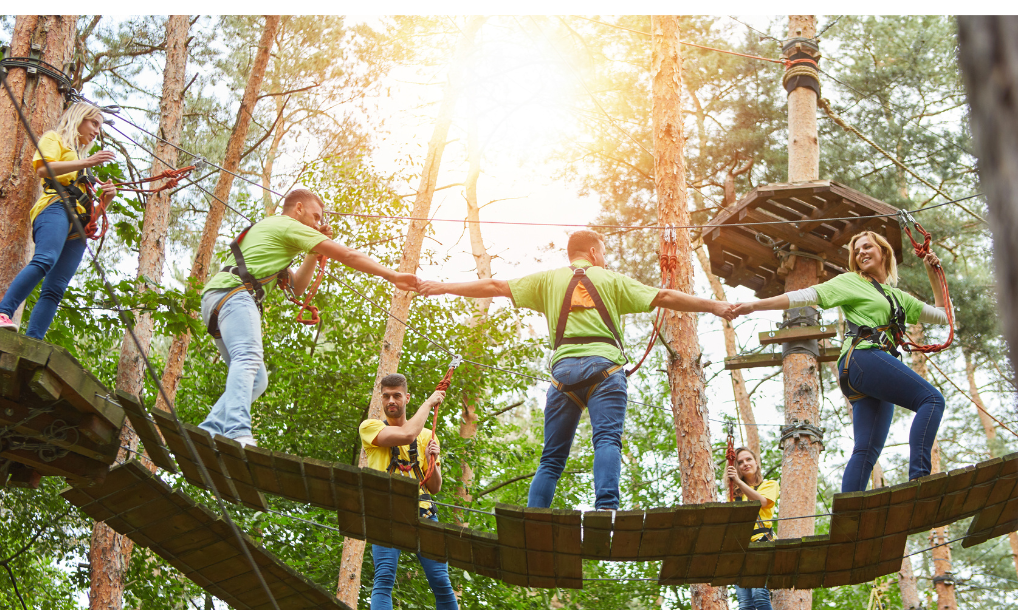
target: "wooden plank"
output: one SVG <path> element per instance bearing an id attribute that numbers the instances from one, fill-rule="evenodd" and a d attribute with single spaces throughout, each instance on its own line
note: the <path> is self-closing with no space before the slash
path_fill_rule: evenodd
<path id="1" fill-rule="evenodd" d="M 632 511 L 619 511 L 615 513 L 614 526 L 611 547 L 611 560 L 628 561 L 636 560 L 639 555 L 644 522 L 644 512 L 637 510 Z"/>
<path id="2" fill-rule="evenodd" d="M 131 421 L 132 426 L 144 445 L 147 456 L 159 467 L 171 473 L 178 473 L 179 469 L 173 462 L 153 420 L 144 409 L 141 402 L 134 396 L 124 391 L 117 389 L 114 394 Z"/>
<path id="3" fill-rule="evenodd" d="M 304 458 L 303 463 L 306 483 L 308 488 L 309 502 L 316 506 L 332 510 L 337 508 L 335 491 L 333 487 L 332 472 L 332 467 L 329 463 L 309 458 Z"/>
<path id="4" fill-rule="evenodd" d="M 686 555 L 692 553 L 695 545 L 700 528 L 704 522 L 703 517 L 704 509 L 693 506 L 681 506 L 674 509 L 670 538 L 667 553 L 671 555 Z"/>
<path id="5" fill-rule="evenodd" d="M 687 555 L 681 556 L 664 557 L 659 575 L 659 585 L 687 585 L 688 571 L 690 562 L 694 557 Z"/>
<path id="6" fill-rule="evenodd" d="M 479 573 L 494 578 L 498 578 L 501 566 L 500 559 L 500 549 L 496 535 L 472 530 L 469 533 L 474 570 Z"/>
<path id="7" fill-rule="evenodd" d="M 446 562 L 448 558 L 446 546 L 445 534 L 443 530 L 444 524 L 428 519 L 422 519 L 418 527 L 420 550 L 422 554 L 430 559 L 441 562 Z"/>
<path id="8" fill-rule="evenodd" d="M 725 358 L 725 370 L 740 369 L 745 369 L 757 367 L 767 367 L 780 366 L 782 363 L 782 357 L 781 353 L 757 353 L 759 354 L 739 355 Z M 837 361 L 841 351 L 840 347 L 821 347 L 819 359 L 820 363 Z"/>
<path id="9" fill-rule="evenodd" d="M 273 465 L 281 491 L 280 495 L 298 502 L 309 502 L 309 496 L 303 473 L 302 459 L 282 452 L 274 451 L 271 456 Z"/>
<path id="10" fill-rule="evenodd" d="M 109 391 L 69 353 L 61 348 L 57 348 L 50 355 L 46 368 L 62 382 L 62 397 L 82 412 L 94 414 L 115 429 L 119 430 L 125 420 L 125 411 L 118 405 L 109 401 Z"/>
<path id="11" fill-rule="evenodd" d="M 762 332 L 758 333 L 759 343 L 763 345 L 831 338 L 837 336 L 837 328 L 832 325 L 813 325 L 815 326 L 794 327 L 772 331 Z"/>
<path id="12" fill-rule="evenodd" d="M 570 555 L 580 555 L 582 551 L 581 535 L 582 513 L 578 511 L 568 510 L 552 510 L 552 528 L 554 551 L 559 554 Z"/>
<path id="13" fill-rule="evenodd" d="M 243 503 L 233 484 L 229 477 L 229 473 L 216 450 L 210 433 L 202 429 L 184 423 L 184 428 L 192 442 L 201 461 L 219 492 L 220 496 L 235 503 Z M 200 487 L 204 482 L 199 474 L 197 483 Z"/>
<path id="14" fill-rule="evenodd" d="M 496 503 L 494 511 L 496 519 L 497 537 L 499 545 L 519 549 L 526 549 L 527 544 L 525 528 L 523 507 L 516 506 L 500 503 Z"/>
<path id="15" fill-rule="evenodd" d="M 29 383 L 30 389 L 41 399 L 47 402 L 52 402 L 61 398 L 63 386 L 59 379 L 48 370 L 42 368 L 35 371 L 31 377 Z"/>
<path id="16" fill-rule="evenodd" d="M 30 408 L 5 398 L 0 398 L 0 426 L 7 425 L 16 426 L 13 431 L 43 443 L 47 443 L 109 465 L 115 462 L 119 449 L 119 438 L 114 442 L 96 443 L 93 438 L 88 437 L 90 429 L 95 428 L 85 420 L 94 418 L 94 415 L 81 414 L 66 404 L 60 403 L 33 418 L 29 418 L 36 409 Z M 67 428 L 53 431 L 56 421 L 62 421 Z M 79 433 L 87 438 L 80 438 Z"/>
<path id="17" fill-rule="evenodd" d="M 667 508 L 654 508 L 646 512 L 644 519 L 644 525 L 643 538 L 640 544 L 639 556 L 643 561 L 659 559 L 664 556 L 670 545 L 672 528 L 674 516 L 674 510 Z"/>
<path id="18" fill-rule="evenodd" d="M 37 470 L 41 475 L 56 475 L 65 477 L 70 481 L 76 481 L 86 485 L 98 485 L 104 480 L 109 471 L 109 465 L 103 462 L 91 459 L 76 453 L 69 453 L 56 459 L 42 458 L 38 451 L 6 449 L 0 453 L 0 457 L 13 460 Z"/>
<path id="19" fill-rule="evenodd" d="M 546 508 L 527 508 L 523 509 L 524 519 L 523 527 L 525 539 L 525 547 L 529 552 L 542 551 L 552 552 L 554 546 L 553 529 L 553 510 Z M 551 563 L 549 559 L 548 566 L 551 571 Z M 545 573 L 534 573 L 544 575 Z"/>
<path id="20" fill-rule="evenodd" d="M 57 347 L 44 342 L 23 336 L 14 331 L 3 328 L 0 332 L 0 351 L 18 356 L 22 360 L 34 367 L 45 366 L 52 351 Z"/>
<path id="21" fill-rule="evenodd" d="M 271 451 L 257 447 L 246 446 L 244 450 L 244 456 L 248 463 L 248 470 L 253 481 L 253 485 L 260 491 L 276 495 L 282 495 L 282 490 L 277 479 L 273 464 Z"/>
<path id="22" fill-rule="evenodd" d="M 727 528 L 725 532 L 720 550 L 723 553 L 743 553 L 747 550 L 760 508 L 760 503 L 755 501 L 738 501 L 726 504 L 731 509 Z"/>
<path id="23" fill-rule="evenodd" d="M 612 511 L 588 511 L 583 514 L 582 522 L 583 526 L 582 546 L 582 555 L 588 559 L 605 559 L 610 557 L 611 547 Z"/>

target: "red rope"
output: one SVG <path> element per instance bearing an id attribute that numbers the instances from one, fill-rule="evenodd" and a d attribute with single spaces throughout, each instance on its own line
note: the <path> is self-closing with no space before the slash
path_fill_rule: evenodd
<path id="1" fill-rule="evenodd" d="M 668 289 L 670 281 L 675 278 L 678 263 L 676 237 L 665 240 L 661 258 L 662 280 L 662 286 Z M 664 319 L 664 311 L 658 307 L 657 314 L 653 322 L 652 330 L 644 354 L 634 367 L 626 372 L 627 377 L 636 372 L 642 365 L 652 350 Z"/>
<path id="2" fill-rule="evenodd" d="M 314 299 L 324 278 L 326 271 L 326 265 L 327 257 L 324 255 L 318 255 L 317 266 L 318 272 L 317 276 L 308 289 L 303 300 L 299 300 L 288 294 L 286 296 L 289 301 L 300 307 L 296 319 L 298 323 L 311 326 L 319 324 L 320 320 L 318 307 L 310 304 Z M 310 318 L 304 318 L 305 310 L 311 313 Z"/>
<path id="3" fill-rule="evenodd" d="M 451 383 L 451 379 L 455 370 L 458 365 L 458 361 L 454 361 L 450 366 L 442 380 L 435 386 L 435 391 L 447 391 Z M 421 487 L 425 487 L 425 483 L 433 476 L 435 468 L 437 464 L 437 455 L 428 457 L 428 468 L 423 478 L 420 482 Z M 431 435 L 431 439 L 435 441 L 437 426 L 437 421 L 439 414 L 439 405 L 434 406 L 434 414 Z"/>
<path id="4" fill-rule="evenodd" d="M 97 197 L 91 184 L 87 182 L 83 182 L 90 197 L 95 204 L 93 207 L 89 222 L 84 227 L 85 238 L 94 240 L 101 239 L 106 233 L 109 227 L 108 218 L 106 212 L 106 205 L 103 200 Z"/>
<path id="5" fill-rule="evenodd" d="M 950 346 L 954 338 L 955 327 L 952 302 L 949 293 L 947 281 L 942 266 L 938 265 L 933 268 L 940 285 L 945 302 L 945 309 L 950 329 L 948 338 L 943 344 L 930 344 L 924 345 L 916 343 L 906 332 L 898 332 L 899 336 L 898 342 L 906 352 L 936 353 Z M 916 221 L 912 218 L 911 223 L 918 232 L 925 236 L 922 245 L 916 241 L 908 224 L 902 224 L 913 247 L 915 255 L 922 259 L 930 253 L 932 236 Z"/>
<path id="6" fill-rule="evenodd" d="M 727 440 L 727 446 L 725 456 L 727 464 L 734 467 L 735 466 L 736 458 L 734 447 L 734 434 L 730 424 L 729 426 Z M 728 481 L 728 501 L 730 502 L 734 501 L 735 497 L 734 492 L 735 488 L 735 484 L 734 480 L 730 479 Z"/>
<path id="7" fill-rule="evenodd" d="M 137 180 L 127 181 L 114 184 L 115 186 L 141 194 L 155 194 L 162 191 L 176 187 L 181 180 L 189 176 L 195 168 L 194 164 L 180 169 L 169 169 L 157 175 Z M 159 187 L 146 189 L 132 187 L 130 186 L 158 181 L 162 179 L 168 179 L 166 183 Z"/>

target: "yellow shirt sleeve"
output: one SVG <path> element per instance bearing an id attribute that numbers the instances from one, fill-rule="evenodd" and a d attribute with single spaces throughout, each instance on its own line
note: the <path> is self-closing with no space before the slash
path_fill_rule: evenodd
<path id="1" fill-rule="evenodd" d="M 362 442 L 363 448 L 368 449 L 369 447 L 376 448 L 373 442 L 378 433 L 383 430 L 385 426 L 383 422 L 377 419 L 367 419 L 360 424 L 359 428 L 359 432 Z"/>
<path id="2" fill-rule="evenodd" d="M 755 490 L 761 495 L 767 498 L 770 502 L 770 504 L 766 506 L 762 506 L 762 510 L 772 508 L 778 499 L 779 493 L 779 485 L 776 481 L 770 480 L 766 480 Z"/>
<path id="3" fill-rule="evenodd" d="M 48 131 L 39 139 L 39 148 L 33 156 L 33 168 L 37 170 L 44 167 L 43 159 L 49 162 L 66 161 L 74 161 L 78 160 L 77 152 L 65 146 L 58 134 L 54 131 Z M 35 218 L 48 206 L 58 199 L 58 195 L 44 192 L 30 211 L 30 221 L 34 222 Z M 64 185 L 68 185 L 75 179 L 76 171 L 57 176 L 58 181 Z M 85 212 L 84 208 L 78 205 L 76 209 L 80 213 Z"/>

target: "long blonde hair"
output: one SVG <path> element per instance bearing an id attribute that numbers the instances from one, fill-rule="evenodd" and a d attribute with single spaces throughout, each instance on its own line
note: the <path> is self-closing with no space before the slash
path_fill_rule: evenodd
<path id="1" fill-rule="evenodd" d="M 883 236 L 871 231 L 864 231 L 857 234 L 850 239 L 847 245 L 849 252 L 849 270 L 865 277 L 861 271 L 856 260 L 856 255 L 854 251 L 854 243 L 863 237 L 867 237 L 872 241 L 879 246 L 882 254 L 887 283 L 892 286 L 896 286 L 898 279 L 896 261 L 893 249 L 887 240 Z"/>
<path id="2" fill-rule="evenodd" d="M 85 102 L 75 102 L 61 116 L 55 131 L 63 142 L 64 146 L 76 151 L 79 159 L 84 159 L 87 155 L 90 144 L 80 144 L 78 128 L 82 122 L 88 119 L 97 119 L 101 124 L 104 120 L 104 116 L 98 108 Z"/>

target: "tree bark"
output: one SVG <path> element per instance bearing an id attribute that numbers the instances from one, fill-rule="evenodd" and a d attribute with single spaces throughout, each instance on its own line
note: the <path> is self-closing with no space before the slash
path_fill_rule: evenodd
<path id="1" fill-rule="evenodd" d="M 692 250 L 689 233 L 681 227 L 689 224 L 685 178 L 684 144 L 680 98 L 682 86 L 678 18 L 674 16 L 652 16 L 652 74 L 655 180 L 658 203 L 658 224 L 664 227 L 679 227 L 662 231 L 660 241 L 662 285 L 688 293 L 693 293 Z M 666 310 L 661 332 L 666 344 L 673 352 L 667 366 L 677 441 L 683 504 L 715 502 L 718 496 L 714 476 L 703 370 L 697 332 L 697 314 Z M 728 609 L 725 588 L 694 583 L 690 588 L 692 604 L 694 609 Z M 672 252 L 676 255 L 673 277 L 668 271 L 672 265 L 669 261 Z"/>
<path id="2" fill-rule="evenodd" d="M 98 522 L 93 525 L 90 555 L 90 609 L 118 609 L 122 607 L 125 575 L 133 549 L 133 541 L 115 532 L 104 523 Z M 186 45 L 190 23 L 187 15 L 172 15 L 167 18 L 165 43 L 166 59 L 160 113 L 160 136 L 170 143 L 180 144 L 187 50 Z M 140 247 L 137 287 L 139 293 L 149 289 L 147 280 L 160 283 L 165 257 L 165 239 L 172 202 L 167 191 L 150 196 L 146 204 Z M 129 334 L 125 333 L 118 365 L 117 388 L 142 398 L 144 375 L 142 352 L 147 354 L 150 348 L 154 323 L 150 314 L 135 312 L 137 323 L 134 330 L 142 349 L 138 350 Z M 167 143 L 158 142 L 150 173 L 156 175 L 175 166 L 178 151 Z M 128 421 L 119 436 L 122 447 L 118 455 L 118 463 L 125 461 L 130 450 L 137 450 L 138 437 Z M 144 456 L 140 461 L 153 472 L 156 466 Z M 114 552 L 120 557 L 106 557 Z"/>
<path id="3" fill-rule="evenodd" d="M 1018 16 L 971 15 L 958 17 L 959 45 L 959 62 L 966 87 L 971 111 L 970 116 L 981 186 L 988 204 L 994 249 L 999 314 L 1008 316 L 1003 319 L 1003 332 L 1008 342 L 1011 364 L 1018 365 L 1018 318 L 1013 317 L 1018 311 L 1018 261 L 1013 254 L 1018 242 L 1018 203 L 1013 196 L 1018 193 L 1018 142 L 1013 137 L 1018 131 Z"/>
<path id="4" fill-rule="evenodd" d="M 225 212 L 225 205 L 228 201 L 234 178 L 232 174 L 238 170 L 242 150 L 249 131 L 255 104 L 258 98 L 275 35 L 281 21 L 279 15 L 267 15 L 262 35 L 232 133 L 227 145 L 225 158 L 221 166 L 225 169 L 220 175 L 213 192 L 215 197 L 211 202 L 200 242 L 190 274 L 199 288 L 207 279 L 214 246 Z M 173 401 L 182 373 L 184 362 L 192 334 L 188 331 L 175 337 L 172 343 L 162 377 L 162 385 L 170 401 Z M 164 410 L 168 410 L 161 396 L 157 401 L 157 406 Z"/>
<path id="5" fill-rule="evenodd" d="M 414 273 L 418 269 L 421 249 L 427 225 L 423 220 L 429 216 L 441 162 L 456 102 L 462 87 L 462 66 L 473 51 L 474 38 L 486 18 L 474 16 L 467 21 L 450 67 L 448 81 L 428 149 L 411 217 L 418 218 L 410 223 L 399 267 L 399 272 Z M 407 321 L 412 293 L 396 290 L 390 303 L 389 311 L 395 318 L 388 319 L 380 353 L 379 364 L 372 390 L 376 392 L 380 380 L 385 376 L 397 372 L 406 328 L 400 321 Z M 365 542 L 347 537 L 344 541 L 337 593 L 338 598 L 353 608 L 357 607 Z M 381 398 L 373 394 L 369 414 L 370 418 L 382 418 Z M 428 383 L 419 383 L 416 387 L 418 397 L 426 397 Z M 366 456 L 362 450 L 359 462 L 360 467 L 366 466 Z"/>
<path id="6" fill-rule="evenodd" d="M 33 167 L 34 145 L 20 122 L 16 108 L 4 91 L 0 90 L 0 134 L 5 135 L 0 141 L 0 214 L 6 222 L 0 225 L 0 289 L 6 290 L 15 277 L 31 258 L 29 211 L 39 196 L 39 179 Z M 41 45 L 41 60 L 62 69 L 72 59 L 76 30 L 76 15 L 53 16 L 20 15 L 16 17 L 10 47 L 10 57 L 28 57 L 33 44 Z M 54 128 L 62 111 L 64 100 L 56 81 L 42 75 L 29 76 L 25 69 L 13 68 L 6 73 L 5 80 L 38 139 L 47 130 Z M 15 322 L 20 322 L 23 304 L 12 317 Z"/>
<path id="7" fill-rule="evenodd" d="M 785 440 L 783 452 L 781 508 L 784 517 L 805 517 L 783 521 L 781 528 L 782 538 L 797 538 L 814 534 L 815 519 L 807 516 L 816 513 L 818 467 L 821 443 L 808 436 Z M 819 176 L 819 149 L 816 118 L 817 97 L 812 89 L 800 87 L 788 94 L 788 180 L 792 182 L 817 180 Z M 817 358 L 803 354 L 791 354 L 783 359 L 785 422 L 789 425 L 793 419 L 807 420 L 814 425 L 819 425 L 819 364 Z M 785 280 L 785 291 L 799 290 L 819 283 L 816 260 L 798 258 Z M 809 590 L 775 590 L 774 609 L 812 609 L 812 594 Z M 815 36 L 815 18 L 811 15 L 790 15 L 789 20 L 789 38 L 798 37 L 811 38 Z"/>
<path id="8" fill-rule="evenodd" d="M 756 424 L 750 396 L 745 383 L 745 377 L 740 369 L 730 370 L 733 392 L 737 405 L 738 410 L 746 431 L 746 445 L 758 455 L 761 455 L 758 426 Z M 718 277 L 712 273 L 708 257 L 701 244 L 694 251 L 707 277 L 715 297 L 718 301 L 727 301 L 726 294 L 723 286 Z M 722 319 L 722 328 L 727 356 L 734 356 L 738 354 L 738 347 L 734 328 L 731 322 Z"/>

